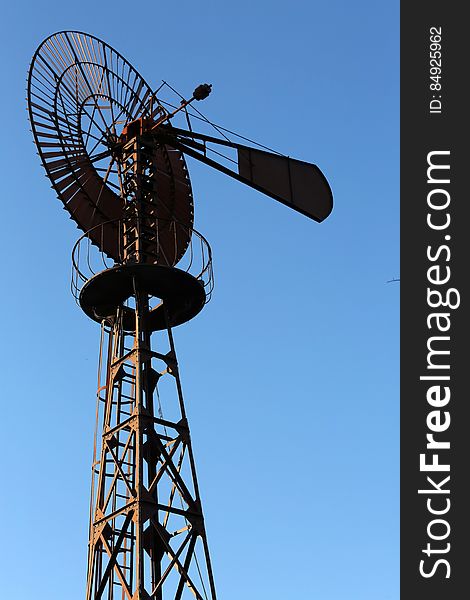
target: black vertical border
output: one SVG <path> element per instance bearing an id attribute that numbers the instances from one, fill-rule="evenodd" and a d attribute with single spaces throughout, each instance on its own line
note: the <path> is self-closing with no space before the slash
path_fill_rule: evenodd
<path id="1" fill-rule="evenodd" d="M 467 224 L 470 220 L 470 109 L 466 91 L 469 87 L 470 36 L 468 23 L 464 17 L 464 3 L 437 1 L 401 3 L 401 264 L 401 566 L 401 600 L 460 600 L 470 594 L 470 329 L 468 266 L 470 234 Z M 450 472 L 422 473 L 419 467 L 419 454 L 426 452 L 427 414 L 434 409 L 427 403 L 426 392 L 432 382 L 420 380 L 420 376 L 431 374 L 427 367 L 427 341 L 437 330 L 428 328 L 426 316 L 435 310 L 427 305 L 427 287 L 438 288 L 427 281 L 427 269 L 438 262 L 444 270 L 446 264 L 452 269 L 450 283 L 439 286 L 443 292 L 451 286 L 459 291 L 461 305 L 455 309 L 437 308 L 450 314 L 451 326 L 448 332 L 450 355 L 441 357 L 443 363 L 450 362 L 450 371 L 432 371 L 440 375 L 449 374 L 451 395 L 450 403 L 440 411 L 450 411 L 451 423 L 447 431 L 435 435 L 436 439 L 451 441 L 450 450 L 439 451 L 439 462 L 450 462 Z M 427 226 L 427 196 L 432 186 L 427 181 L 427 156 L 430 151 L 450 150 L 450 185 L 444 186 L 452 196 L 449 208 L 451 221 L 448 231 L 434 231 Z M 430 90 L 430 27 L 442 27 L 442 90 L 437 93 Z M 445 508 L 447 496 L 451 503 L 449 512 L 440 517 L 447 520 L 451 528 L 448 538 L 438 541 L 429 538 L 427 528 L 434 517 L 427 509 L 427 497 L 432 497 L 433 508 Z M 433 488 L 426 480 L 427 474 L 439 483 L 449 474 L 451 479 L 442 489 L 450 489 L 450 494 L 418 495 L 418 489 Z M 447 252 L 443 250 L 438 261 L 432 263 L 426 255 L 428 245 L 435 251 L 442 245 L 448 245 L 451 252 L 450 261 L 446 261 Z M 440 557 L 450 563 L 450 578 L 445 563 L 437 564 L 434 576 L 426 578 L 420 574 L 420 560 L 426 560 L 424 570 L 429 574 Z M 442 96 L 442 114 L 429 114 L 429 104 L 433 94 Z M 450 543 L 450 551 L 427 556 L 423 551 L 430 542 L 432 548 L 443 550 Z M 431 531 L 437 535 L 445 535 L 445 526 L 434 525 Z"/>

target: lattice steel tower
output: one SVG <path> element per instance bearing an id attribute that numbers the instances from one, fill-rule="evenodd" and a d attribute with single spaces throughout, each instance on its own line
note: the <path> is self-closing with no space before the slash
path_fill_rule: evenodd
<path id="1" fill-rule="evenodd" d="M 119 53 L 93 36 L 77 32 L 61 32 L 46 38 L 34 55 L 28 79 L 29 118 L 42 162 L 60 200 L 84 233 L 73 249 L 72 291 L 84 312 L 101 325 L 96 437 L 93 461 L 88 562 L 87 600 L 167 600 L 194 597 L 201 600 L 215 600 L 216 594 L 172 329 L 198 314 L 210 297 L 213 285 L 211 251 L 206 239 L 193 229 L 193 198 L 183 152 L 214 167 L 320 222 L 332 211 L 332 197 L 327 181 L 316 166 L 257 148 L 193 131 L 188 106 L 209 96 L 211 85 L 198 85 L 191 98 L 172 106 L 157 96 L 164 84 L 155 93 Z M 186 116 L 189 130 L 174 127 L 172 119 L 178 114 Z M 220 149 L 235 153 L 235 159 L 222 155 Z"/>

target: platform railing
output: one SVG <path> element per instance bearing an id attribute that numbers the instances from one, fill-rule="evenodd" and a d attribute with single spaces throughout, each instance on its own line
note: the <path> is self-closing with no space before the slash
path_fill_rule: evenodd
<path id="1" fill-rule="evenodd" d="M 211 248 L 206 239 L 198 232 L 190 227 L 175 220 L 159 219 L 154 219 L 157 231 L 159 230 L 158 225 L 164 226 L 165 236 L 155 236 L 152 242 L 152 260 L 145 261 L 170 267 L 175 267 L 190 274 L 196 278 L 204 288 L 206 295 L 206 303 L 210 300 L 214 285 Z M 122 219 L 118 219 L 99 224 L 82 235 L 75 244 L 72 250 L 72 264 L 71 291 L 78 304 L 81 290 L 84 284 L 95 275 L 105 270 L 125 264 L 124 253 L 122 246 L 123 233 L 126 222 Z M 113 229 L 116 241 L 113 245 L 113 253 L 117 258 L 111 258 L 106 252 L 106 242 L 110 241 L 110 233 Z"/>

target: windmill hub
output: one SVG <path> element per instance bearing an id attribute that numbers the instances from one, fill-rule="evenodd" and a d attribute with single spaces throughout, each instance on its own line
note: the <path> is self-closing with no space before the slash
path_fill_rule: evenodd
<path id="1" fill-rule="evenodd" d="M 146 117 L 142 117 L 135 120 L 125 126 L 117 142 L 123 144 L 131 140 L 134 137 L 143 135 L 151 130 L 155 125 L 155 121 Z"/>

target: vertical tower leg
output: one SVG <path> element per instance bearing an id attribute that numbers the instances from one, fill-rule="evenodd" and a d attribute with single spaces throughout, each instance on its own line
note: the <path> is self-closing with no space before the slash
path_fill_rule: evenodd
<path id="1" fill-rule="evenodd" d="M 103 324 L 101 351 L 103 357 L 101 372 L 106 384 L 98 386 L 97 430 L 93 471 L 87 589 L 87 600 L 179 600 L 187 597 L 199 600 L 215 600 L 216 596 L 193 455 L 171 325 L 165 306 L 166 331 L 158 333 L 167 346 L 154 351 L 151 347 L 151 333 L 145 326 L 149 309 L 149 295 L 135 287 L 134 302 L 135 324 L 134 331 L 125 331 L 124 323 L 124 308 L 118 309 L 112 324 Z"/>

